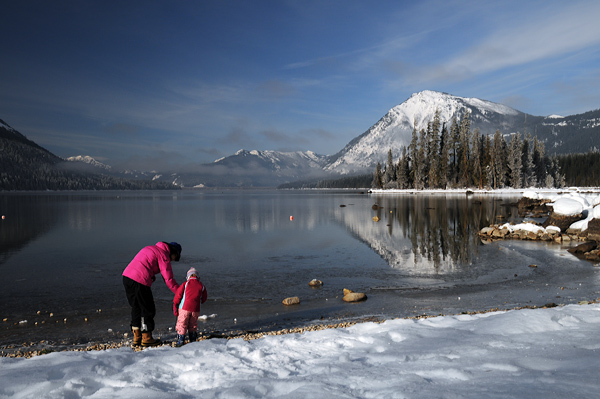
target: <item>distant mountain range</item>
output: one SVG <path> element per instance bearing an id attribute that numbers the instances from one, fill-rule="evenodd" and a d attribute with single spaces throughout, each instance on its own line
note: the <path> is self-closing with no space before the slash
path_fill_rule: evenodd
<path id="1" fill-rule="evenodd" d="M 271 187 L 298 180 L 317 179 L 330 179 L 336 177 L 372 173 L 377 163 L 385 164 L 390 148 L 395 159 L 399 157 L 402 147 L 408 147 L 412 137 L 413 128 L 426 129 L 428 123 L 433 120 L 436 110 L 440 113 L 441 121 L 449 127 L 454 116 L 459 122 L 465 112 L 470 111 L 471 129 L 479 129 L 482 134 L 493 134 L 498 130 L 503 134 L 520 133 L 522 137 L 527 132 L 545 143 L 547 154 L 583 153 L 600 149 L 600 109 L 572 116 L 533 116 L 503 105 L 480 99 L 459 97 L 444 93 L 428 90 L 414 94 L 405 101 L 389 110 L 384 116 L 365 132 L 349 142 L 344 148 L 334 155 L 320 155 L 311 151 L 298 152 L 254 151 L 240 150 L 234 154 L 200 166 L 192 172 L 148 172 L 114 171 L 111 167 L 86 156 L 70 157 L 69 161 L 90 165 L 99 173 L 122 178 L 148 179 L 184 187 Z M 0 126 L 0 134 L 39 147 L 2 122 Z"/>
<path id="2" fill-rule="evenodd" d="M 165 189 L 179 188 L 163 182 L 147 180 L 137 180 L 125 179 L 105 173 L 100 172 L 98 165 L 92 166 L 93 159 L 84 157 L 80 159 L 91 163 L 75 162 L 69 162 L 53 154 L 29 139 L 11 127 L 4 121 L 0 119 L 0 191 L 27 190 L 101 190 L 112 189 L 116 190 Z"/>

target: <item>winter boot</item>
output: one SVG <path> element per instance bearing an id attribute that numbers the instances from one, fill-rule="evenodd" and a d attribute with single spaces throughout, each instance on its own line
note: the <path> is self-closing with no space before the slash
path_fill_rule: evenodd
<path id="1" fill-rule="evenodd" d="M 184 345 L 185 337 L 185 335 L 183 334 L 177 334 L 177 341 L 175 345 L 176 347 L 180 347 Z"/>
<path id="2" fill-rule="evenodd" d="M 141 346 L 140 345 L 142 341 L 142 335 L 141 331 L 139 327 L 132 327 L 133 336 L 132 345 L 130 346 L 135 347 Z"/>
<path id="3" fill-rule="evenodd" d="M 160 339 L 154 339 L 151 332 L 141 332 L 142 336 L 141 345 L 143 347 L 148 347 L 161 345 L 162 343 Z"/>
<path id="4" fill-rule="evenodd" d="M 189 331 L 189 339 L 190 343 L 192 342 L 196 342 L 198 338 L 198 334 L 197 331 Z"/>

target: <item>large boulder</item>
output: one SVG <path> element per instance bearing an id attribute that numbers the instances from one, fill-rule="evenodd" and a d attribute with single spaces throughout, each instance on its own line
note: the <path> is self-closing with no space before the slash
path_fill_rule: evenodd
<path id="1" fill-rule="evenodd" d="M 555 212 L 552 212 L 545 222 L 541 225 L 545 228 L 549 226 L 555 226 L 561 229 L 561 231 L 567 231 L 572 224 L 582 219 L 583 218 L 582 214 L 572 215 L 565 215 L 559 214 Z"/>
<path id="2" fill-rule="evenodd" d="M 523 197 L 517 203 L 518 212 L 521 217 L 527 216 L 538 217 L 542 217 L 547 215 L 552 210 L 545 205 L 551 201 L 547 199 L 542 199 Z"/>
<path id="3" fill-rule="evenodd" d="M 584 254 L 593 250 L 597 248 L 598 244 L 597 242 L 593 241 L 589 241 L 568 249 L 568 252 L 575 254 Z"/>
<path id="4" fill-rule="evenodd" d="M 600 219 L 593 219 L 588 222 L 588 236 L 587 234 L 588 239 L 593 240 L 600 242 Z"/>

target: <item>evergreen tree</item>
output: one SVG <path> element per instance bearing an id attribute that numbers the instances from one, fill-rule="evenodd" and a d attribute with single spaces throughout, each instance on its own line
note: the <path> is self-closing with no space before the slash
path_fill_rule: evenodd
<path id="1" fill-rule="evenodd" d="M 471 161 L 473 173 L 472 174 L 472 179 L 471 183 L 480 189 L 483 189 L 484 179 L 483 154 L 483 138 L 478 128 L 477 128 L 472 132 L 471 143 Z"/>
<path id="2" fill-rule="evenodd" d="M 513 134 L 510 141 L 509 146 L 507 164 L 508 162 L 509 178 L 509 185 L 514 188 L 521 188 L 522 180 L 522 146 L 519 133 Z"/>
<path id="3" fill-rule="evenodd" d="M 467 110 L 463 116 L 459 128 L 458 156 L 458 183 L 460 187 L 467 187 L 469 180 L 469 156 L 470 150 L 469 146 L 470 124 L 470 112 Z"/>
<path id="4" fill-rule="evenodd" d="M 376 166 L 376 170 L 374 173 L 373 180 L 371 184 L 372 188 L 379 189 L 383 188 L 382 175 L 381 168 L 381 164 L 378 162 Z"/>
<path id="5" fill-rule="evenodd" d="M 441 122 L 440 121 L 440 113 L 439 109 L 436 109 L 433 122 L 431 124 L 429 138 L 429 186 L 432 188 L 438 188 L 442 187 L 440 175 L 441 175 L 440 166 L 440 143 L 439 134 Z"/>
<path id="6" fill-rule="evenodd" d="M 385 187 L 393 181 L 395 180 L 395 168 L 393 162 L 392 150 L 390 148 L 388 152 L 388 157 L 385 170 L 383 173 L 382 179 L 382 183 L 384 187 Z"/>
<path id="7" fill-rule="evenodd" d="M 545 149 L 543 143 L 536 138 L 538 137 L 534 137 L 533 150 L 533 162 L 535 178 L 538 185 L 546 184 L 547 169 L 547 165 L 545 159 Z"/>
<path id="8" fill-rule="evenodd" d="M 415 189 L 421 190 L 428 187 L 428 177 L 426 172 L 426 168 L 428 161 L 426 151 L 427 146 L 426 133 L 425 129 L 421 129 L 419 132 L 419 137 L 417 155 L 419 162 L 414 166 L 417 171 L 415 174 Z"/>
<path id="9" fill-rule="evenodd" d="M 403 189 L 408 188 L 409 184 L 409 161 L 405 145 L 403 146 L 401 155 L 398 163 L 397 172 L 396 177 L 397 175 L 397 180 L 398 188 Z"/>
<path id="10" fill-rule="evenodd" d="M 527 134 L 523 140 L 522 149 L 522 174 L 523 178 L 522 187 L 533 187 L 537 186 L 537 181 L 536 176 L 534 172 L 533 155 L 533 142 L 530 134 Z"/>
<path id="11" fill-rule="evenodd" d="M 410 161 L 410 179 L 412 188 L 417 188 L 417 182 L 421 180 L 419 173 L 421 160 L 418 157 L 419 146 L 418 139 L 418 134 L 415 121 L 413 129 L 411 142 L 409 147 Z"/>
<path id="12" fill-rule="evenodd" d="M 383 184 L 384 188 L 397 188 L 397 184 L 396 169 L 393 159 L 392 151 L 393 150 L 389 149 L 388 154 L 388 160 L 383 179 Z"/>
<path id="13" fill-rule="evenodd" d="M 505 174 L 504 159 L 505 159 L 504 154 L 504 140 L 499 130 L 497 130 L 494 135 L 493 141 L 490 154 L 491 165 L 490 174 L 490 184 L 493 189 L 496 189 L 504 187 L 504 178 Z"/>
<path id="14" fill-rule="evenodd" d="M 492 173 L 492 140 L 489 135 L 485 135 L 485 137 L 482 141 L 483 150 L 482 153 L 482 161 L 484 177 L 484 187 L 491 187 L 492 177 L 491 179 Z"/>
<path id="15" fill-rule="evenodd" d="M 449 184 L 448 182 L 449 174 L 449 164 L 450 146 L 449 133 L 444 122 L 440 136 L 440 149 L 439 164 L 440 174 L 439 172 L 440 186 L 445 189 Z"/>
<path id="16" fill-rule="evenodd" d="M 451 160 L 449 174 L 450 182 L 451 180 L 453 186 L 458 186 L 458 159 L 459 135 L 459 128 L 457 120 L 456 115 L 454 115 L 452 121 L 450 129 L 451 151 Z"/>

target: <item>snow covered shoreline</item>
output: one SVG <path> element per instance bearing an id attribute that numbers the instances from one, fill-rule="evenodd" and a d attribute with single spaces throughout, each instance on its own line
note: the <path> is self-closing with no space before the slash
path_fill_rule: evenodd
<path id="1" fill-rule="evenodd" d="M 242 339 L 248 341 L 262 338 L 268 336 L 278 336 L 292 334 L 299 334 L 330 329 L 347 328 L 359 324 L 372 322 L 379 323 L 394 320 L 417 320 L 438 317 L 452 317 L 462 315 L 472 315 L 496 312 L 504 312 L 527 309 L 549 308 L 568 305 L 549 303 L 543 306 L 523 306 L 511 308 L 496 308 L 485 310 L 464 311 L 459 314 L 439 314 L 435 315 L 425 314 L 403 317 L 394 317 L 387 319 L 372 316 L 359 319 L 330 324 L 310 323 L 300 327 L 277 329 L 258 332 L 250 331 L 236 331 L 224 334 L 218 333 L 200 333 L 198 342 L 214 339 Z M 46 341 L 25 343 L 18 345 L 11 345 L 12 350 L 0 350 L 0 357 L 17 358 L 31 358 L 57 352 L 80 352 L 101 351 L 126 347 L 131 348 L 131 341 L 128 333 L 123 339 L 112 340 L 69 346 L 52 344 Z M 164 343 L 158 347 L 174 347 L 175 340 L 168 337 L 160 337 Z M 132 348 L 135 353 L 149 348 L 137 347 Z M 581 301 L 580 304 L 596 303 L 595 298 L 588 301 Z"/>
<path id="2" fill-rule="evenodd" d="M 234 397 L 239 398 L 334 398 L 505 397 L 586 398 L 596 396 L 600 386 L 596 372 L 600 364 L 600 339 L 597 332 L 600 328 L 600 303 L 539 309 L 523 309 L 514 311 L 362 323 L 345 328 L 264 337 L 248 341 L 241 339 L 214 339 L 188 344 L 180 348 L 160 347 L 147 349 L 137 353 L 126 347 L 102 351 L 53 353 L 28 359 L 0 358 L 0 398 L 86 398 L 127 397 L 131 398 L 192 397 L 200 395 L 204 398 Z"/>
<path id="3" fill-rule="evenodd" d="M 537 193 L 541 195 L 548 195 L 553 194 L 558 195 L 568 193 L 596 193 L 600 194 L 600 187 L 569 187 L 567 188 L 527 188 L 515 189 L 511 188 L 501 189 L 464 189 L 425 189 L 421 190 L 413 189 L 371 189 L 367 191 L 372 194 L 482 194 L 505 195 L 523 195 L 529 193 Z"/>

